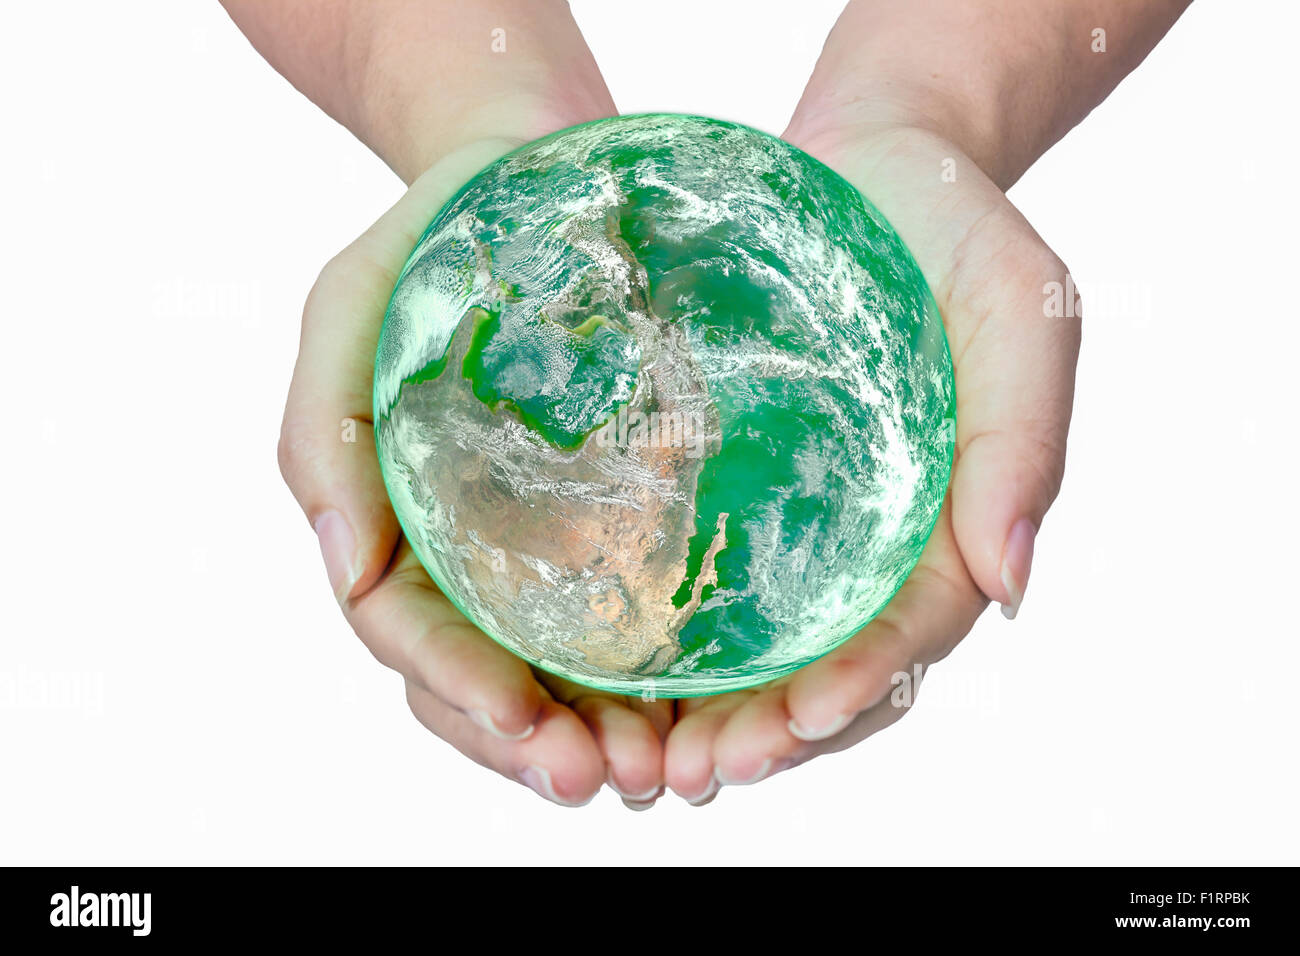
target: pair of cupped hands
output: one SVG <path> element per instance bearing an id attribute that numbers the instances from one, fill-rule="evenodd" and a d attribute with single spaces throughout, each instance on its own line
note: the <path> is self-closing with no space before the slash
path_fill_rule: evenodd
<path id="1" fill-rule="evenodd" d="M 891 700 L 895 674 L 929 666 L 951 652 L 992 600 L 1014 618 L 1028 581 L 1035 534 L 1061 483 L 1079 343 L 1077 309 L 1065 316 L 1045 315 L 1045 289 L 1065 281 L 1066 269 L 1003 194 L 1020 169 L 971 159 L 959 144 L 960 112 L 937 109 L 935 99 L 892 87 L 872 97 L 842 97 L 823 79 L 821 92 L 810 87 L 783 136 L 851 181 L 893 224 L 918 261 L 941 310 L 955 367 L 957 419 L 954 465 L 946 502 L 920 561 L 889 605 L 856 636 L 800 671 L 765 686 L 706 698 L 650 701 L 592 690 L 533 668 L 482 633 L 439 591 L 404 540 L 384 487 L 370 432 L 374 356 L 382 320 L 399 271 L 432 217 L 460 186 L 491 161 L 536 136 L 594 117 L 565 109 L 573 95 L 521 95 L 478 115 L 474 130 L 418 174 L 398 203 L 325 266 L 308 297 L 279 449 L 282 472 L 319 538 L 331 586 L 351 626 L 378 660 L 403 675 L 409 707 L 424 725 L 468 757 L 562 806 L 583 806 L 606 784 L 632 809 L 647 809 L 669 789 L 694 806 L 710 802 L 722 787 L 752 784 L 824 754 L 847 749 L 894 722 L 906 711 Z M 347 420 L 358 422 L 357 441 L 340 440 Z"/>

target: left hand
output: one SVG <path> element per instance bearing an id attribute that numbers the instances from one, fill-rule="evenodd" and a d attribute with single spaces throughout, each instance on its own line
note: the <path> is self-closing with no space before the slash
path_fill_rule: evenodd
<path id="1" fill-rule="evenodd" d="M 822 754 L 845 749 L 898 720 L 907 710 L 890 700 L 895 675 L 940 661 L 965 636 L 990 599 L 1001 602 L 1008 617 L 1015 615 L 1027 583 L 1035 534 L 1061 483 L 1080 337 L 1077 308 L 1067 317 L 1047 317 L 1044 306 L 1044 285 L 1065 280 L 1067 270 L 995 184 L 951 141 L 918 123 L 861 124 L 841 123 L 799 124 L 786 137 L 848 178 L 886 216 L 910 248 L 939 303 L 953 358 L 957 396 L 957 431 L 953 470 L 945 504 L 917 567 L 883 611 L 852 639 L 796 673 L 761 688 L 678 702 L 678 720 L 666 741 L 665 778 L 675 792 L 696 805 L 710 801 L 720 786 L 749 784 Z M 955 183 L 940 174 L 955 167 Z"/>

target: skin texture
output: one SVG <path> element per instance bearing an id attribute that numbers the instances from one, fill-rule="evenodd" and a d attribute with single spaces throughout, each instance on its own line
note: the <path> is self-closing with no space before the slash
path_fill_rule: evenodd
<path id="1" fill-rule="evenodd" d="M 959 413 L 954 472 L 945 506 L 919 565 L 883 613 L 851 641 L 792 676 L 762 688 L 696 700 L 645 702 L 590 690 L 535 671 L 477 630 L 437 590 L 403 539 L 387 498 L 369 434 L 341 443 L 339 421 L 370 422 L 373 359 L 382 318 L 398 272 L 426 224 L 462 183 L 491 160 L 545 133 L 617 112 L 566 5 L 558 0 L 482 0 L 470 6 L 442 0 L 225 0 L 231 17 L 268 61 L 309 98 L 363 139 L 411 188 L 363 235 L 326 265 L 308 297 L 279 449 L 281 470 L 320 541 L 329 579 L 348 621 L 377 659 L 404 675 L 410 708 L 424 725 L 472 759 L 562 805 L 582 805 L 609 783 L 632 809 L 646 809 L 669 787 L 694 805 L 709 803 L 721 786 L 753 783 L 822 754 L 846 749 L 905 714 L 890 701 L 893 675 L 940 660 L 962 639 L 991 599 L 1013 618 L 1027 587 L 1034 536 L 1061 485 L 1080 336 L 1080 319 L 1044 315 L 1044 284 L 1065 281 L 1066 269 L 1002 192 L 1140 62 L 1187 5 L 1179 0 L 853 0 L 833 30 L 785 137 L 846 176 L 883 212 L 911 248 L 940 306 L 954 359 Z M 508 56 L 489 53 L 495 28 L 505 28 Z M 1106 29 L 1107 53 L 1091 51 L 1097 27 Z"/>

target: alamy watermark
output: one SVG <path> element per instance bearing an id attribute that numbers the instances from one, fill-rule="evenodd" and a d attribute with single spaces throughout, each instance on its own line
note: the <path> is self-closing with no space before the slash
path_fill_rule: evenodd
<path id="1" fill-rule="evenodd" d="M 998 713 L 1001 705 L 1001 687 L 999 674 L 995 672 L 963 672 L 945 671 L 943 679 L 927 685 L 926 699 L 928 708 L 948 709 L 985 714 Z M 926 675 L 926 667 L 916 662 L 910 671 L 899 671 L 891 676 L 890 703 L 897 708 L 909 708 L 915 703 L 921 682 Z"/>
<path id="2" fill-rule="evenodd" d="M 638 411 L 629 413 L 624 406 L 618 413 L 612 425 L 608 424 L 598 430 L 595 437 L 597 445 L 602 448 L 683 448 L 685 457 L 695 459 L 703 456 L 707 444 L 708 430 L 696 416 L 679 411 L 646 413 Z"/>
<path id="3" fill-rule="evenodd" d="M 151 931 L 151 893 L 102 893 L 82 892 L 79 886 L 73 885 L 68 893 L 56 893 L 50 898 L 51 910 L 49 920 L 51 926 L 72 928 L 81 927 L 113 927 L 130 928 L 134 936 L 148 936 Z"/>
<path id="4" fill-rule="evenodd" d="M 1138 281 L 1089 283 L 1087 291 L 1089 316 L 1095 319 L 1118 319 L 1144 326 L 1153 316 L 1153 290 L 1149 283 Z M 1042 288 L 1044 318 L 1082 318 L 1081 296 L 1072 276 L 1067 273 L 1062 281 L 1054 280 L 1046 282 Z"/>
<path id="5" fill-rule="evenodd" d="M 13 671 L 0 671 L 0 710 L 56 710 L 80 712 L 88 716 L 100 716 L 104 713 L 105 691 L 105 677 L 103 673 L 92 672 L 34 671 L 25 670 Z"/>

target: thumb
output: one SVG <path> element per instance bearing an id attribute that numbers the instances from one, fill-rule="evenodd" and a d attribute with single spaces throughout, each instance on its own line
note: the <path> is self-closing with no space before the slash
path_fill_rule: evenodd
<path id="1" fill-rule="evenodd" d="M 280 471 L 317 535 L 332 589 L 341 604 L 369 589 L 379 579 L 397 543 L 400 529 L 389 504 L 375 453 L 371 415 L 372 362 L 387 295 L 400 263 L 390 269 L 365 260 L 356 242 L 326 265 L 309 294 L 304 311 L 300 348 L 286 404 L 278 449 Z"/>
<path id="2" fill-rule="evenodd" d="M 422 176 L 370 229 L 325 265 L 305 305 L 299 354 L 287 399 L 278 451 L 282 474 L 318 536 L 331 585 L 341 604 L 358 598 L 382 577 L 400 537 L 400 527 L 388 499 L 375 450 L 372 419 L 373 364 L 384 315 L 399 273 L 424 230 L 439 208 L 470 175 L 514 145 L 508 141 L 484 140 L 451 153 Z"/>
<path id="3" fill-rule="evenodd" d="M 961 269 L 953 277 L 948 312 L 953 327 L 972 330 L 963 342 L 954 342 L 957 395 L 957 438 L 952 486 L 953 532 L 971 575 L 986 596 L 1001 603 L 1004 616 L 1014 618 L 1026 593 L 1038 528 L 1061 487 L 1080 339 L 1080 308 L 1065 267 L 1014 208 L 1006 202 L 1002 208 L 978 222 L 961 246 Z"/>

